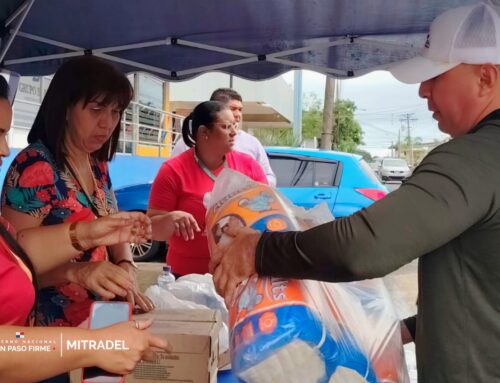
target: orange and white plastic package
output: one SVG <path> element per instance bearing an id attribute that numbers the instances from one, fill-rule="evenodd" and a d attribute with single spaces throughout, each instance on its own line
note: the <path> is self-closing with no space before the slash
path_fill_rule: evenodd
<path id="1" fill-rule="evenodd" d="M 233 372 L 241 381 L 254 383 L 299 382 L 393 383 L 409 381 L 405 363 L 398 319 L 395 315 L 389 296 L 382 281 L 376 280 L 334 284 L 324 282 L 253 276 L 239 287 L 236 300 L 229 311 L 231 361 Z M 282 231 L 303 230 L 334 218 L 322 207 L 308 211 L 294 206 L 275 189 L 255 182 L 235 171 L 225 169 L 217 178 L 213 191 L 205 202 L 207 209 L 206 223 L 209 246 L 212 252 L 218 246 L 226 244 L 232 239 L 225 232 L 228 227 L 240 227 L 247 226 L 260 231 Z"/>

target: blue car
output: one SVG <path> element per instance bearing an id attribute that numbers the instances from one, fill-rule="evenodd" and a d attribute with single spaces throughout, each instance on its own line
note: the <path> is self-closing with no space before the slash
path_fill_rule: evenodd
<path id="1" fill-rule="evenodd" d="M 347 153 L 314 149 L 275 147 L 271 147 L 266 149 L 273 170 L 277 177 L 277 185 L 279 190 L 296 205 L 310 208 L 321 202 L 325 202 L 336 218 L 349 215 L 381 198 L 387 194 L 387 190 L 380 182 L 367 163 L 358 155 Z"/>
<path id="2" fill-rule="evenodd" d="M 326 203 L 335 217 L 343 217 L 351 214 L 369 205 L 387 194 L 387 190 L 380 182 L 367 163 L 358 155 L 346 153 L 313 149 L 278 147 L 270 147 L 266 149 L 272 167 L 277 177 L 277 185 L 279 190 L 296 205 L 310 208 L 322 202 Z M 114 189 L 120 210 L 133 210 L 146 211 L 151 186 L 151 182 Z M 157 242 L 133 247 L 134 258 L 138 261 L 143 261 L 153 258 L 164 244 Z"/>

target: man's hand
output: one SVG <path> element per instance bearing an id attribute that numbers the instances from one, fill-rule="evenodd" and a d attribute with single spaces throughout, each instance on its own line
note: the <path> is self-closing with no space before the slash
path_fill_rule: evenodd
<path id="1" fill-rule="evenodd" d="M 243 281 L 256 272 L 255 263 L 255 255 L 257 244 L 261 236 L 260 232 L 245 227 L 243 228 L 228 228 L 224 233 L 234 238 L 229 244 L 221 247 L 213 254 L 209 265 L 209 269 L 213 276 L 215 286 L 218 293 L 225 298 L 226 304 L 229 306 L 234 300 L 234 294 L 237 286 Z"/>

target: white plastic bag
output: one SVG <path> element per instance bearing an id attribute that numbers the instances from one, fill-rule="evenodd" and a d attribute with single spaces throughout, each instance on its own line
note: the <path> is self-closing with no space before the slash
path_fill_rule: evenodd
<path id="1" fill-rule="evenodd" d="M 228 311 L 222 298 L 216 293 L 211 274 L 190 274 L 180 278 L 173 283 L 169 284 L 167 289 L 159 287 L 158 285 L 152 285 L 146 290 L 145 295 L 151 299 L 156 308 L 161 310 L 178 309 L 206 309 L 219 310 L 223 321 L 219 335 L 219 353 L 222 353 L 229 349 Z"/>
<path id="2" fill-rule="evenodd" d="M 241 381 L 256 383 L 296 382 L 391 383 L 408 381 L 399 327 L 399 321 L 395 314 L 388 294 L 382 281 L 378 280 L 334 284 L 314 281 L 302 281 L 254 276 L 238 288 L 238 298 L 230 310 L 230 342 L 233 371 Z M 227 226 L 249 226 L 257 230 L 278 231 L 303 230 L 334 218 L 324 206 L 310 211 L 295 207 L 275 190 L 265 185 L 259 184 L 232 170 L 224 169 L 217 178 L 214 188 L 207 202 L 207 230 L 209 245 L 212 252 L 221 244 L 231 240 L 224 232 Z"/>

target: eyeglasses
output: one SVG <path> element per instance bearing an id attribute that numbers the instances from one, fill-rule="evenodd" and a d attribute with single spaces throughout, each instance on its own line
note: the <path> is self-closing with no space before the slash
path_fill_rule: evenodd
<path id="1" fill-rule="evenodd" d="M 214 123 L 211 125 L 216 125 L 222 127 L 223 130 L 229 130 L 231 129 L 238 130 L 238 123 L 234 122 L 236 123 Z"/>

